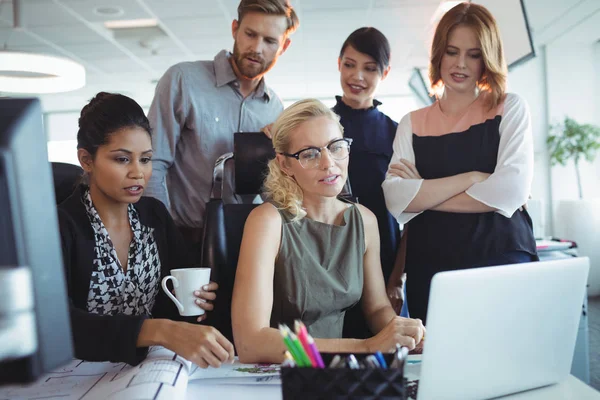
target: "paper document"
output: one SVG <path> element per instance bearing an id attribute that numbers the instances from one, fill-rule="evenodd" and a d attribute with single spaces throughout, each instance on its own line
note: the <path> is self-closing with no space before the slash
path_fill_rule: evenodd
<path id="1" fill-rule="evenodd" d="M 0 387 L 0 400 L 30 400 L 44 398 L 58 398 L 66 400 L 85 400 L 108 399 L 116 400 L 139 399 L 169 400 L 184 398 L 189 380 L 195 380 L 200 385 L 204 379 L 211 384 L 280 384 L 279 365 L 240 364 L 239 362 L 224 365 L 220 368 L 212 368 L 202 369 L 163 347 L 151 347 L 147 359 L 135 367 L 123 363 L 93 362 L 74 360 L 69 364 L 46 375 L 29 385 L 14 385 Z"/>

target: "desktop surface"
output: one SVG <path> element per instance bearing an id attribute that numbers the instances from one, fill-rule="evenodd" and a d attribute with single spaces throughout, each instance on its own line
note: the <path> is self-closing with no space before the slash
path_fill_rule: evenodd
<path id="1" fill-rule="evenodd" d="M 219 385 L 210 385 L 203 382 L 190 382 L 187 389 L 186 398 L 190 400 L 204 398 L 208 399 L 213 398 L 233 399 L 256 400 L 281 400 L 282 396 L 281 387 L 272 385 L 268 386 L 248 385 L 231 385 L 227 386 Z M 500 399 L 507 400 L 563 400 L 567 399 L 576 400 L 600 400 L 600 393 L 571 375 L 558 384 L 532 390 L 503 397 Z"/>

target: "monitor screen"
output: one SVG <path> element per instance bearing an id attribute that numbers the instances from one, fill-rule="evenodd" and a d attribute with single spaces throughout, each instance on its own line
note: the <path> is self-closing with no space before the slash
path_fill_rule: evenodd
<path id="1" fill-rule="evenodd" d="M 47 156 L 46 136 L 43 127 L 41 106 L 38 99 L 24 99 L 2 98 L 0 102 L 0 288 L 1 296 L 12 297 L 3 300 L 4 309 L 0 317 L 0 383 L 21 382 L 31 381 L 40 375 L 73 359 L 72 342 L 66 286 L 51 168 Z M 22 338 L 16 334 L 19 330 L 33 339 L 25 349 L 22 345 Z M 28 313 L 32 316 L 28 326 L 19 324 L 28 324 L 27 318 L 20 318 Z M 17 271 L 29 270 L 25 275 Z M 10 290 L 2 287 L 10 285 Z"/>

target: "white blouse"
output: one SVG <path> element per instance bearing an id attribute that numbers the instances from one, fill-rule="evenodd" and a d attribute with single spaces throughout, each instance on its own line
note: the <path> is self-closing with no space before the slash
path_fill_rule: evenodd
<path id="1" fill-rule="evenodd" d="M 527 202 L 530 192 L 533 175 L 533 141 L 530 115 L 527 103 L 522 98 L 515 94 L 510 93 L 506 96 L 502 109 L 499 130 L 500 139 L 496 170 L 484 181 L 473 185 L 465 192 L 476 200 L 490 207 L 497 209 L 498 214 L 510 219 L 514 212 Z M 420 189 L 423 179 L 405 179 L 388 173 L 382 185 L 388 210 L 397 220 L 399 224 L 405 224 L 420 213 L 405 212 L 406 208 L 415 197 Z M 402 157 L 415 165 L 415 156 L 412 143 L 413 129 L 411 119 L 411 112 L 403 117 L 398 126 L 393 146 L 393 154 L 390 164 L 398 163 Z"/>

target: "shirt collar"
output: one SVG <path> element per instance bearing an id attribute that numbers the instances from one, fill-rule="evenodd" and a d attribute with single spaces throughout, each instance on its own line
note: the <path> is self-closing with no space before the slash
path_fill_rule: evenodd
<path id="1" fill-rule="evenodd" d="M 359 113 L 366 112 L 377 109 L 378 106 L 382 104 L 381 102 L 376 99 L 373 99 L 373 106 L 366 109 L 355 109 L 349 106 L 342 101 L 342 97 L 340 96 L 335 96 L 336 100 L 336 104 L 334 108 L 340 111 L 344 111 L 354 113 Z"/>
<path id="2" fill-rule="evenodd" d="M 221 87 L 227 84 L 239 85 L 239 81 L 233 70 L 233 69 L 230 63 L 230 58 L 233 54 L 225 50 L 221 50 L 214 58 L 216 82 L 217 87 Z M 271 101 L 272 95 L 271 91 L 267 86 L 263 77 L 260 81 L 252 96 L 255 98 L 259 98 L 264 97 L 267 101 Z"/>
<path id="3" fill-rule="evenodd" d="M 128 204 L 128 217 L 133 235 L 133 240 L 138 244 L 143 243 L 147 240 L 147 236 L 152 233 L 153 229 L 143 229 L 144 227 L 140 223 L 138 214 L 133 204 Z M 101 231 L 107 231 L 92 201 L 89 186 L 82 192 L 82 201 L 85 207 L 90 222 L 100 227 Z"/>

